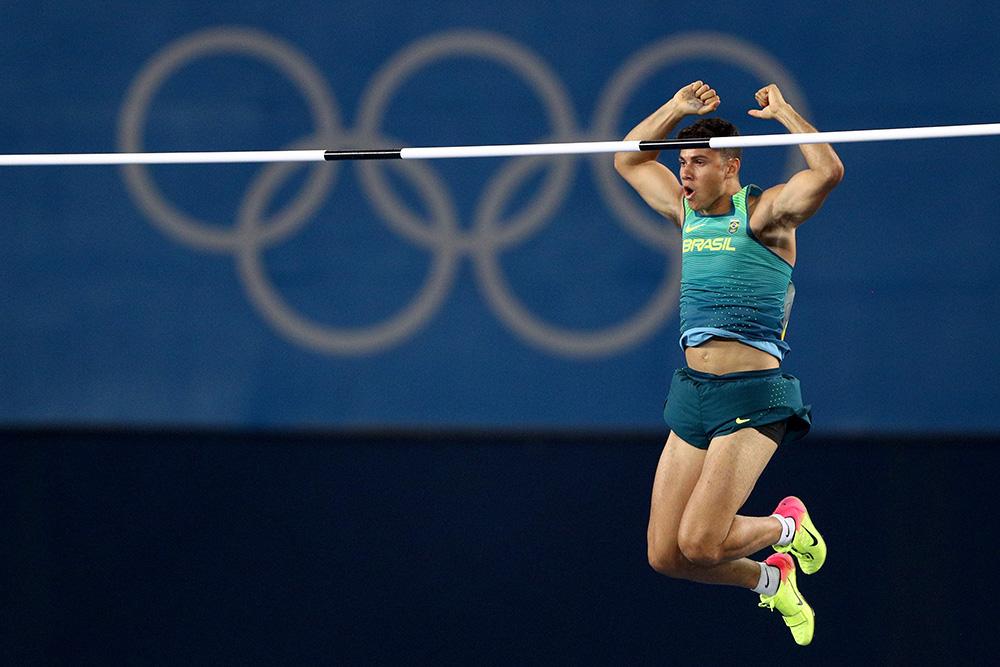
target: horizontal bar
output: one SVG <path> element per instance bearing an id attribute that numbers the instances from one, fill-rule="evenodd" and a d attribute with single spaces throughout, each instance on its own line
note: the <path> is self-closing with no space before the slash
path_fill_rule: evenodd
<path id="1" fill-rule="evenodd" d="M 691 148 L 735 148 L 916 139 L 964 137 L 1000 135 L 1000 123 L 984 124 L 782 134 L 757 135 L 703 139 L 671 139 L 640 141 L 610 141 L 411 148 L 362 150 L 319 150 L 195 152 L 0 155 L 0 166 L 166 164 L 281 162 L 312 162 L 342 160 L 387 159 L 422 159 L 586 154 L 646 151 Z"/>

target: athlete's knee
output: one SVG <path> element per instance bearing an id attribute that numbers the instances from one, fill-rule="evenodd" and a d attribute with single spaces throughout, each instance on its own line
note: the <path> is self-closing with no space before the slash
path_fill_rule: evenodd
<path id="1" fill-rule="evenodd" d="M 711 536 L 702 532 L 682 531 L 678 537 L 678 548 L 685 559 L 698 566 L 703 567 L 718 565 L 724 561 L 724 553 L 721 544 L 717 544 Z"/>
<path id="2" fill-rule="evenodd" d="M 686 579 L 692 565 L 677 548 L 675 544 L 665 548 L 650 542 L 647 549 L 647 556 L 650 567 L 658 573 L 673 578 Z"/>

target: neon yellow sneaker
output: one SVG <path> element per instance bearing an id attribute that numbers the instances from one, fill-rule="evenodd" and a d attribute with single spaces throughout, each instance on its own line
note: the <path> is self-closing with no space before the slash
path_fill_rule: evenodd
<path id="1" fill-rule="evenodd" d="M 779 503 L 774 513 L 786 517 L 790 517 L 794 520 L 796 528 L 792 542 L 785 546 L 772 546 L 775 551 L 781 553 L 790 553 L 795 557 L 802 572 L 807 575 L 812 574 L 819 570 L 826 560 L 827 550 L 824 539 L 816 529 L 810 518 L 805 506 L 801 500 L 794 496 L 788 496 Z"/>
<path id="2" fill-rule="evenodd" d="M 812 609 L 804 600 L 798 590 L 796 580 L 796 569 L 793 559 L 785 553 L 774 553 L 763 562 L 778 568 L 780 572 L 780 584 L 777 592 L 773 596 L 760 595 L 759 607 L 779 610 L 785 623 L 789 628 L 796 643 L 805 646 L 812 642 L 815 626 L 815 615 Z"/>

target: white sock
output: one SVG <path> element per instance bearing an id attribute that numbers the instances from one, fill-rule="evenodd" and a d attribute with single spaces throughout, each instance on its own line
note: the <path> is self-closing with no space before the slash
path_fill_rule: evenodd
<path id="1" fill-rule="evenodd" d="M 791 543 L 795 532 L 795 523 L 794 519 L 790 517 L 786 517 L 776 514 L 772 514 L 771 516 L 778 519 L 782 526 L 782 532 L 780 538 L 775 544 L 778 546 L 786 546 Z"/>
<path id="2" fill-rule="evenodd" d="M 757 586 L 751 590 L 759 594 L 771 596 L 777 593 L 780 582 L 780 572 L 778 568 L 767 564 L 763 562 L 759 562 L 760 570 L 760 577 Z"/>

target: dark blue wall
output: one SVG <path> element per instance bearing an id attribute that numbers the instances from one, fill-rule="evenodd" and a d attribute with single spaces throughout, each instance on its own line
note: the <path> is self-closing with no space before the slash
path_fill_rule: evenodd
<path id="1" fill-rule="evenodd" d="M 651 217 L 613 173 L 608 156 L 531 164 L 510 159 L 410 165 L 408 171 L 351 165 L 291 173 L 273 166 L 160 167 L 145 171 L 108 168 L 4 168 L 0 180 L 3 240 L 0 244 L 0 422 L 8 424 L 136 424 L 287 427 L 422 426 L 655 427 L 670 371 L 681 359 L 676 343 L 676 234 Z M 818 127 L 829 130 L 997 121 L 995 34 L 1000 14 L 991 3 L 933 2 L 917 11 L 855 0 L 822 10 L 797 3 L 734 2 L 718 10 L 658 2 L 540 3 L 299 2 L 289 9 L 263 2 L 62 4 L 5 6 L 0 51 L 0 152 L 35 152 L 419 145 L 618 138 L 684 83 L 704 77 L 721 91 L 724 113 L 751 135 L 779 131 L 780 126 L 745 116 L 757 86 L 775 79 Z M 788 369 L 801 376 L 820 433 L 994 431 L 998 382 L 984 370 L 998 366 L 992 338 L 1000 317 L 995 235 L 996 139 L 966 139 L 840 146 L 848 177 L 819 214 L 802 229 Z M 786 178 L 795 149 L 748 150 L 744 180 L 769 185 Z M 311 173 L 316 197 L 300 194 Z"/>
<path id="2" fill-rule="evenodd" d="M 748 591 L 671 581 L 654 573 L 645 563 L 645 508 L 660 445 L 655 434 L 619 438 L 587 436 L 333 438 L 305 436 L 181 434 L 49 434 L 5 432 L 0 437 L 6 463 L 0 477 L 0 511 L 5 531 L 0 553 L 0 660 L 7 664 L 608 664 L 759 664 L 808 658 L 811 664 L 988 664 L 1000 645 L 994 630 L 996 536 L 991 526 L 998 456 L 994 442 L 958 438 L 919 442 L 811 439 L 779 452 L 751 499 L 746 512 L 764 515 L 787 493 L 801 494 L 829 543 L 830 557 L 822 572 L 800 579 L 800 588 L 818 613 L 815 642 L 805 650 L 794 645 L 779 617 L 756 607 L 756 597 Z"/>

